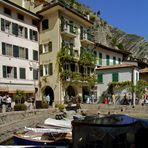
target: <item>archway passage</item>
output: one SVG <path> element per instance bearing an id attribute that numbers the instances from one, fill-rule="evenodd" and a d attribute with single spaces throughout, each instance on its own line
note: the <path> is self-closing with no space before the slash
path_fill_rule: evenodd
<path id="1" fill-rule="evenodd" d="M 88 87 L 87 86 L 83 86 L 82 88 L 82 92 L 83 102 L 86 103 L 87 102 L 87 98 L 90 96 L 90 92 Z"/>
<path id="2" fill-rule="evenodd" d="M 66 103 L 67 105 L 68 102 L 73 100 L 73 99 L 76 95 L 75 89 L 71 86 L 68 86 L 65 92 L 64 103 Z"/>
<path id="3" fill-rule="evenodd" d="M 54 101 L 54 93 L 53 89 L 49 86 L 46 86 L 45 90 L 44 91 L 44 96 L 48 96 L 49 94 L 50 98 L 50 99 L 49 103 L 51 106 Z"/>
<path id="4" fill-rule="evenodd" d="M 74 96 L 72 97 L 76 96 L 76 93 L 73 87 L 71 86 L 69 86 L 66 90 L 66 94 L 70 97 L 71 97 Z"/>

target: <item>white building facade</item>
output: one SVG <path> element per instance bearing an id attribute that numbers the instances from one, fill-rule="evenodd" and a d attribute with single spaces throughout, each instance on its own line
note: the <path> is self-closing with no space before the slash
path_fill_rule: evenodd
<path id="1" fill-rule="evenodd" d="M 23 91 L 26 95 L 30 95 L 35 93 L 35 88 L 38 88 L 38 67 L 39 63 L 38 48 L 39 50 L 38 41 L 38 29 L 36 25 L 36 24 L 39 19 L 36 15 L 12 3 L 8 1 L 2 1 L 4 0 L 0 1 L 0 93 L 4 93 L 15 94 L 16 90 L 20 90 Z"/>

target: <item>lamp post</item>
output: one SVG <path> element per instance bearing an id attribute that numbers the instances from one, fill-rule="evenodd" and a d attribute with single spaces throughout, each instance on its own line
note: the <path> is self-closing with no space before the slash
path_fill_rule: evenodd
<path id="1" fill-rule="evenodd" d="M 33 79 L 34 93 L 34 101 L 33 106 L 34 104 L 34 109 L 36 109 L 36 102 L 38 89 L 36 86 L 36 80 L 34 76 L 34 71 L 32 70 L 36 70 L 38 73 L 38 69 L 37 66 L 35 66 L 33 62 L 29 62 L 30 67 L 29 67 L 31 72 L 32 71 L 33 71 L 33 75 L 32 73 Z"/>

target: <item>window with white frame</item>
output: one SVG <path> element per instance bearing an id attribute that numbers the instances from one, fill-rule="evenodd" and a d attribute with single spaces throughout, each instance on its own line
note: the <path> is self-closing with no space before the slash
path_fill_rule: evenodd
<path id="1" fill-rule="evenodd" d="M 3 78 L 17 78 L 17 68 L 16 67 L 8 66 L 3 65 Z"/>

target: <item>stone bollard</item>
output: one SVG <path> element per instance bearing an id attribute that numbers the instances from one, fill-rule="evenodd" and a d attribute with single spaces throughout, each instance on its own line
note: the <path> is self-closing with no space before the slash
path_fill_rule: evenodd
<path id="1" fill-rule="evenodd" d="M 6 111 L 6 105 L 4 103 L 2 106 L 2 113 L 5 113 Z"/>

